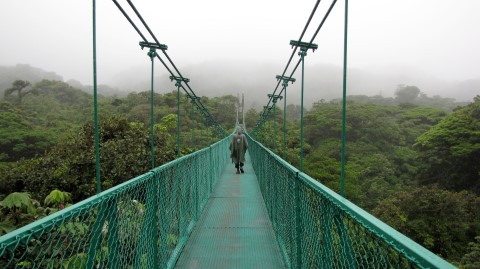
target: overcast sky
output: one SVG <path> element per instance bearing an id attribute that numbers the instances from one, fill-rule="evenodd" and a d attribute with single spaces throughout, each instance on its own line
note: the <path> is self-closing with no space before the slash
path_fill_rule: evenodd
<path id="1" fill-rule="evenodd" d="M 349 10 L 349 34 L 348 67 L 353 68 L 382 68 L 393 65 L 411 67 L 447 80 L 480 79 L 480 0 L 351 0 Z M 134 3 L 161 43 L 168 44 L 168 53 L 179 68 L 210 61 L 243 62 L 253 65 L 266 62 L 278 65 L 278 74 L 282 71 L 291 53 L 290 40 L 298 38 L 316 1 L 312 0 L 245 0 L 241 1 L 211 0 L 179 0 L 173 1 L 133 0 Z M 0 65 L 28 64 L 62 75 L 65 80 L 76 79 L 85 84 L 92 84 L 92 1 L 80 0 L 0 0 L 0 29 L 1 34 Z M 143 67 L 147 72 L 150 63 L 145 51 L 141 50 L 138 44 L 140 38 L 111 0 L 98 0 L 97 5 L 97 32 L 98 76 L 99 83 L 109 83 L 115 74 Z M 306 65 L 327 64 L 342 65 L 344 1 L 340 0 L 315 41 L 319 46 L 319 51 L 307 54 Z M 330 0 L 323 0 L 306 36 L 308 41 L 331 2 Z M 125 0 L 118 1 L 133 17 L 133 13 Z M 147 31 L 142 28 L 142 32 L 147 36 Z M 213 78 L 222 74 L 211 74 Z"/>

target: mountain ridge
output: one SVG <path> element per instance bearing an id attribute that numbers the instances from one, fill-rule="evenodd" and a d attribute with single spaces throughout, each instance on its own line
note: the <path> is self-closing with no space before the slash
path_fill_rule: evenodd
<path id="1" fill-rule="evenodd" d="M 221 96 L 229 94 L 234 95 L 241 93 L 245 94 L 247 107 L 259 107 L 267 101 L 267 95 L 275 90 L 277 82 L 274 75 L 279 75 L 277 65 L 269 63 L 258 63 L 254 65 L 245 62 L 227 63 L 219 61 L 209 61 L 180 68 L 183 76 L 191 80 L 190 84 L 198 96 Z M 459 101 L 470 101 L 480 93 L 480 78 L 460 81 L 447 81 L 411 67 L 405 66 L 396 66 L 388 68 L 379 67 L 367 69 L 349 68 L 348 72 L 347 91 L 348 95 L 378 95 L 386 97 L 392 97 L 398 85 L 416 85 L 425 95 L 453 98 Z M 310 106 L 314 101 L 323 99 L 328 100 L 341 98 L 343 89 L 343 71 L 341 67 L 330 64 L 306 65 L 305 74 L 304 100 L 306 106 Z M 144 69 L 132 67 L 106 80 L 106 83 L 98 84 L 98 93 L 107 96 L 125 96 L 132 92 L 146 91 L 150 89 L 150 83 Z M 0 66 L 0 94 L 10 87 L 14 80 L 27 80 L 34 84 L 42 79 L 63 81 L 63 77 L 54 72 L 45 71 L 40 68 L 31 66 L 27 64 L 18 64 L 14 66 Z M 155 92 L 169 92 L 177 89 L 167 74 L 163 69 L 155 74 Z M 294 76 L 298 80 L 287 88 L 287 103 L 300 104 L 301 68 L 299 68 Z M 93 85 L 84 85 L 73 78 L 65 82 L 87 93 L 93 93 Z M 282 88 L 280 84 L 277 89 L 278 94 Z"/>

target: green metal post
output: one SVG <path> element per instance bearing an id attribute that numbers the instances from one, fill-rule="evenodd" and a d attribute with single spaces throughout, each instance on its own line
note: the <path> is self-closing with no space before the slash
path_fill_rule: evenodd
<path id="1" fill-rule="evenodd" d="M 192 126 L 192 148 L 195 152 L 195 146 L 194 133 L 195 127 L 194 110 L 194 105 L 195 101 L 193 99 L 191 102 L 192 107 L 191 110 Z"/>
<path id="2" fill-rule="evenodd" d="M 273 141 L 274 145 L 273 143 L 273 151 L 276 152 L 276 101 L 275 99 L 273 106 L 274 106 L 273 111 L 274 109 L 273 118 L 274 132 Z"/>
<path id="3" fill-rule="evenodd" d="M 201 134 L 200 138 L 201 136 L 202 147 L 203 147 L 207 146 L 206 139 L 206 132 L 208 131 L 207 128 L 208 128 L 206 120 L 203 114 L 202 113 L 203 124 L 203 128 L 201 130 Z"/>
<path id="4" fill-rule="evenodd" d="M 304 120 L 304 59 L 307 54 L 307 50 L 311 48 L 314 52 L 318 47 L 318 45 L 316 44 L 304 42 L 299 41 L 291 40 L 289 45 L 300 47 L 300 50 L 298 54 L 301 56 L 302 70 L 301 96 L 301 114 L 300 145 L 300 171 L 304 172 L 303 171 L 303 144 L 304 136 L 303 138 Z"/>
<path id="5" fill-rule="evenodd" d="M 345 197 L 345 151 L 346 137 L 345 139 L 346 133 L 346 94 L 347 72 L 347 41 L 348 19 L 348 0 L 345 0 L 345 12 L 344 35 L 344 46 L 343 79 L 343 89 L 342 112 L 342 127 L 341 150 L 341 164 L 340 195 Z"/>
<path id="6" fill-rule="evenodd" d="M 296 80 L 295 78 L 287 77 L 278 75 L 276 76 L 277 80 L 281 80 L 283 81 L 282 83 L 284 94 L 283 98 L 284 100 L 284 112 L 283 131 L 283 159 L 286 160 L 286 107 L 287 107 L 286 103 L 287 97 L 286 92 L 288 84 L 288 82 L 295 82 Z"/>
<path id="7" fill-rule="evenodd" d="M 268 141 L 268 139 L 267 139 L 269 131 L 270 131 L 268 119 L 268 107 L 266 106 L 264 106 L 263 123 L 263 127 L 264 132 L 263 137 L 263 145 L 264 143 L 265 147 L 268 147 L 267 143 Z"/>
<path id="8" fill-rule="evenodd" d="M 195 101 L 201 98 L 194 96 L 190 96 L 191 100 L 191 105 L 192 105 L 191 109 L 192 127 L 192 149 L 195 150 L 195 124 L 194 107 Z"/>
<path id="9" fill-rule="evenodd" d="M 304 172 L 303 165 L 303 143 L 304 137 L 303 139 L 304 119 L 304 58 L 306 54 L 306 48 L 301 48 L 299 55 L 301 56 L 302 68 L 302 72 L 301 93 L 301 117 L 300 128 L 301 126 L 300 133 L 300 171 Z"/>
<path id="10" fill-rule="evenodd" d="M 180 157 L 181 155 L 181 136 L 180 115 L 180 82 L 178 82 L 176 83 L 177 89 L 177 157 Z"/>
<path id="11" fill-rule="evenodd" d="M 180 122 L 180 92 L 181 82 L 186 82 L 187 84 L 190 80 L 187 78 L 180 77 L 170 76 L 171 81 L 176 80 L 176 82 L 175 86 L 177 86 L 177 149 L 178 149 L 177 153 L 177 157 L 180 157 L 181 155 L 181 138 L 180 133 L 181 129 Z"/>
<path id="12" fill-rule="evenodd" d="M 154 140 L 154 59 L 156 55 L 155 49 L 154 48 L 150 48 L 148 55 L 150 57 L 151 61 L 151 92 L 150 96 L 151 102 L 150 108 L 151 112 L 150 118 L 151 136 L 151 163 L 152 169 L 155 168 L 155 161 Z"/>
<path id="13" fill-rule="evenodd" d="M 150 120 L 151 142 L 150 140 L 151 146 L 151 165 L 152 169 L 155 168 L 155 153 L 154 148 L 155 150 L 154 139 L 154 59 L 157 55 L 156 53 L 156 49 L 166 50 L 167 46 L 163 44 L 152 43 L 145 41 L 140 41 L 139 44 L 142 50 L 146 47 L 151 48 L 147 54 L 150 58 L 151 62 L 151 78 L 150 109 Z"/>
<path id="14" fill-rule="evenodd" d="M 284 86 L 284 112 L 283 129 L 283 159 L 286 160 L 286 107 L 287 93 L 286 89 L 287 87 L 287 83 L 286 83 L 282 86 Z"/>
<path id="15" fill-rule="evenodd" d="M 265 112 L 267 113 L 265 116 L 265 126 L 264 143 L 267 148 L 268 146 L 269 139 L 268 138 L 270 130 L 269 122 L 268 120 L 269 116 L 269 112 Z"/>
<path id="16" fill-rule="evenodd" d="M 268 94 L 268 97 L 271 98 L 272 98 L 273 106 L 273 112 L 274 110 L 273 117 L 274 133 L 273 140 L 273 151 L 276 152 L 276 116 L 276 103 L 279 98 L 281 100 L 283 97 L 279 95 Z"/>
<path id="17" fill-rule="evenodd" d="M 263 130 L 264 128 L 263 139 L 263 144 L 267 147 L 268 145 L 267 144 L 268 128 L 267 129 L 268 125 L 268 117 L 267 113 L 264 117 L 264 121 L 263 126 L 264 126 Z"/>
<path id="18" fill-rule="evenodd" d="M 97 90 L 97 75 L 96 52 L 96 2 L 97 1 L 93 0 L 93 80 L 94 102 L 94 131 L 95 147 L 96 169 L 96 186 L 97 184 L 96 192 L 98 195 L 101 191 L 100 165 L 99 144 L 99 136 L 98 117 L 98 113 Z"/>

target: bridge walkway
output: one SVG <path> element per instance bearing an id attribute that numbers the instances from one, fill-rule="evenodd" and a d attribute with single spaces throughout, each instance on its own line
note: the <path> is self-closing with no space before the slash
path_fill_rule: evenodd
<path id="1" fill-rule="evenodd" d="M 257 179 L 252 167 L 249 154 L 247 153 L 244 174 L 235 174 L 235 169 L 232 163 L 227 164 L 201 216 L 174 268 L 285 268 L 283 261 L 259 186 Z"/>

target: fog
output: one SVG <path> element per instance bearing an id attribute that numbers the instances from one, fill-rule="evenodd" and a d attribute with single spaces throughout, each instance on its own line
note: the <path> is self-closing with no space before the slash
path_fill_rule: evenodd
<path id="1" fill-rule="evenodd" d="M 397 84 L 417 85 L 428 96 L 439 95 L 467 101 L 480 92 L 480 15 L 480 1 L 474 0 L 449 1 L 445 0 L 365 0 L 350 1 L 348 39 L 348 94 L 360 94 L 392 96 Z M 161 43 L 168 45 L 168 53 L 183 75 L 191 79 L 190 85 L 198 95 L 216 95 L 244 93 L 251 96 L 252 102 L 262 102 L 261 98 L 272 92 L 276 85 L 275 75 L 281 74 L 292 51 L 288 41 L 298 38 L 316 1 L 298 0 L 229 1 L 211 0 L 155 1 L 139 0 L 133 2 Z M 75 79 L 86 85 L 92 85 L 92 1 L 57 0 L 41 1 L 35 0 L 7 1 L 3 0 L 0 9 L 0 25 L 1 33 L 0 66 L 27 64 L 61 75 L 65 81 Z M 141 39 L 112 1 L 97 1 L 97 45 L 98 83 L 111 85 L 125 91 L 148 90 L 150 63 L 146 50 L 141 50 L 138 43 Z M 310 101 L 340 97 L 342 87 L 344 1 L 338 1 L 327 21 L 314 42 L 320 46 L 316 52 L 309 51 L 305 61 L 306 98 Z M 160 92 L 173 90 L 174 86 L 160 62 L 155 62 L 156 91 Z M 332 1 L 322 1 L 304 40 L 309 40 Z M 299 81 L 289 88 L 289 101 L 298 101 Z M 126 1 L 119 0 L 120 4 L 134 17 Z M 139 21 L 135 20 L 144 35 L 148 34 Z M 299 79 L 301 75 L 299 69 L 294 77 Z"/>

